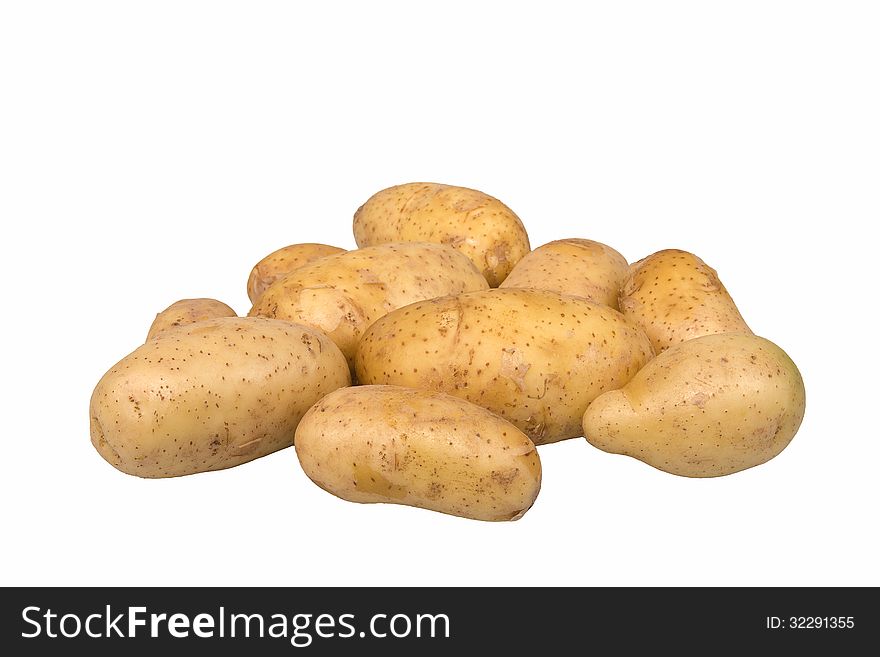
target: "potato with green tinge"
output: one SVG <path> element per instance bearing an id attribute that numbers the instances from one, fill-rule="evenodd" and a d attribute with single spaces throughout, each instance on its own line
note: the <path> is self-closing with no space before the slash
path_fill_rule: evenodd
<path id="1" fill-rule="evenodd" d="M 434 183 L 408 183 L 385 189 L 375 194 L 356 211 L 353 222 L 353 231 L 358 246 L 362 247 L 393 242 L 433 242 L 447 244 L 464 254 L 475 264 L 492 287 L 497 287 L 521 258 L 530 251 L 528 235 L 519 217 L 499 200 L 474 189 Z"/>
<path id="2" fill-rule="evenodd" d="M 720 334 L 700 337 L 672 346 L 650 362 L 622 389 L 605 393 L 592 402 L 583 418 L 584 435 L 591 444 L 605 451 L 631 456 L 664 471 L 687 477 L 712 477 L 730 474 L 764 463 L 777 455 L 788 445 L 800 426 L 805 410 L 805 393 L 803 380 L 796 366 L 784 351 L 768 340 L 749 334 Z"/>
<path id="3" fill-rule="evenodd" d="M 466 257 L 448 246 L 430 243 L 402 243 L 369 247 L 323 258 L 301 267 L 269 287 L 248 314 L 302 323 L 322 330 L 336 343 L 351 363 L 359 337 L 367 327 L 387 313 L 414 302 L 436 297 L 489 288 L 486 281 Z"/>
<path id="4" fill-rule="evenodd" d="M 445 394 L 393 386 L 363 386 L 338 390 L 326 396 L 307 412 L 296 431 L 295 448 L 304 471 L 320 487 L 345 500 L 363 503 L 391 503 L 418 507 L 473 519 L 492 521 L 517 520 L 533 505 L 541 485 L 541 464 L 534 444 L 512 424 L 476 405 Z"/>
<path id="5" fill-rule="evenodd" d="M 171 477 L 235 466 L 292 445 L 297 424 L 308 408 L 326 394 L 350 383 L 349 369 L 341 352 L 326 336 L 310 328 L 274 320 L 251 318 L 217 318 L 191 324 L 148 341 L 109 370 L 97 384 L 90 401 L 91 441 L 101 456 L 124 473 L 150 478 Z"/>
<path id="6" fill-rule="evenodd" d="M 586 239 L 570 238 L 551 242 L 535 249 L 522 258 L 499 287 L 508 288 L 538 289 L 576 296 L 618 309 L 618 296 L 629 269 L 628 261 L 618 252 L 605 244 Z"/>
<path id="7" fill-rule="evenodd" d="M 209 298 L 197 298 L 193 299 L 184 299 L 177 301 L 164 310 L 157 314 L 148 332 L 147 342 L 171 330 L 175 330 L 179 327 L 205 320 L 223 317 L 233 317 L 237 316 L 236 312 L 226 304 L 217 300 Z"/>
<path id="8" fill-rule="evenodd" d="M 255 265 L 250 274 L 247 284 L 247 293 L 251 303 L 255 302 L 264 291 L 274 282 L 302 266 L 326 256 L 344 253 L 345 249 L 317 243 L 304 243 L 290 245 L 277 250 L 266 256 Z"/>
<path id="9" fill-rule="evenodd" d="M 363 384 L 391 384 L 445 392 L 480 405 L 510 421 L 539 444 L 581 436 L 581 419 L 589 403 L 603 392 L 621 387 L 654 355 L 647 337 L 615 310 L 580 298 L 545 291 L 514 289 L 494 289 L 416 303 L 386 315 L 370 327 L 360 340 L 355 360 L 357 378 Z"/>
<path id="10" fill-rule="evenodd" d="M 622 287 L 619 300 L 620 310 L 629 318 L 644 329 L 658 353 L 676 344 L 704 335 L 724 333 L 752 333 L 716 272 L 694 254 L 679 250 L 664 250 L 647 257 L 631 266 L 629 274 Z"/>

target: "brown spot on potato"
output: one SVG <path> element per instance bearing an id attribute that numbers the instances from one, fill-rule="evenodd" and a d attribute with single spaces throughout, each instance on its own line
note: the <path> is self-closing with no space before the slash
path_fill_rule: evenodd
<path id="1" fill-rule="evenodd" d="M 709 398 L 707 394 L 701 392 L 697 393 L 690 398 L 690 404 L 694 405 L 702 409 L 705 408 L 706 403 Z"/>
<path id="2" fill-rule="evenodd" d="M 529 363 L 525 362 L 523 352 L 514 347 L 504 347 L 502 350 L 500 374 L 509 379 L 517 386 L 520 391 L 525 391 L 524 379 L 531 366 Z"/>
<path id="3" fill-rule="evenodd" d="M 493 471 L 491 477 L 505 492 L 508 491 L 512 483 L 520 474 L 518 468 L 513 468 L 503 471 Z"/>

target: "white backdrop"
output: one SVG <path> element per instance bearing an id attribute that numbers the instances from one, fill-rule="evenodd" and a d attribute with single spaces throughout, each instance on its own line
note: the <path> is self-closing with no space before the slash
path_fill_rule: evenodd
<path id="1" fill-rule="evenodd" d="M 0 7 L 0 217 L 3 228 L 3 362 L 2 584 L 525 585 L 878 585 L 876 382 L 876 224 L 880 214 L 880 14 L 871 2 L 607 3 L 409 2 L 174 2 L 5 2 Z M 565 236 L 608 242 L 632 260 L 669 246 L 692 250 L 716 268 L 754 331 L 780 344 L 802 368 L 809 402 L 803 427 L 786 452 L 764 466 L 714 481 L 677 479 L 629 458 L 602 453 L 580 439 L 541 448 L 545 484 L 534 508 L 519 523 L 483 524 L 404 507 L 348 504 L 318 489 L 301 472 L 292 449 L 231 470 L 168 480 L 142 480 L 121 474 L 100 459 L 89 443 L 87 399 L 103 372 L 142 341 L 154 314 L 178 298 L 210 295 L 248 312 L 245 284 L 251 265 L 271 250 L 291 242 L 320 241 L 352 249 L 351 214 L 373 191 L 416 179 L 474 186 L 502 199 L 523 218 L 534 246 Z"/>

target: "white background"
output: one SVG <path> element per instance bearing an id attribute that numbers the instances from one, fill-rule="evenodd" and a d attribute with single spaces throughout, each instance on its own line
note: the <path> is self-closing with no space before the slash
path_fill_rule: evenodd
<path id="1" fill-rule="evenodd" d="M 880 31 L 876 2 L 395 3 L 175 2 L 4 2 L 0 11 L 0 209 L 4 303 L 2 329 L 2 584 L 463 585 L 878 585 L 877 284 L 876 226 L 880 213 Z M 380 188 L 417 179 L 473 186 L 501 198 L 523 218 L 534 246 L 566 236 L 609 242 L 633 261 L 667 246 L 692 250 L 716 268 L 754 330 L 782 345 L 800 366 L 807 386 L 809 408 L 801 431 L 783 455 L 763 466 L 718 480 L 690 480 L 665 474 L 629 458 L 602 453 L 580 439 L 541 448 L 545 481 L 536 505 L 520 522 L 480 523 L 404 507 L 346 504 L 311 484 L 290 449 L 231 470 L 168 480 L 143 480 L 121 474 L 100 459 L 90 444 L 87 405 L 92 388 L 106 369 L 141 342 L 155 313 L 180 297 L 212 296 L 248 312 L 245 282 L 254 262 L 288 242 L 317 241 L 353 248 L 351 217 L 358 205 Z"/>

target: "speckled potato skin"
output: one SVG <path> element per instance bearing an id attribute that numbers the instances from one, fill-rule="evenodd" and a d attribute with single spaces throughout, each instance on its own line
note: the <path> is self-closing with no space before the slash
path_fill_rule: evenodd
<path id="1" fill-rule="evenodd" d="M 663 250 L 633 264 L 621 290 L 619 302 L 620 310 L 629 318 L 644 329 L 658 353 L 674 345 L 700 336 L 730 332 L 752 333 L 718 276 L 717 272 L 695 255 L 682 250 Z"/>
<path id="2" fill-rule="evenodd" d="M 345 249 L 317 243 L 304 243 L 290 245 L 277 250 L 266 256 L 255 265 L 250 274 L 247 284 L 247 293 L 251 303 L 255 302 L 264 291 L 274 282 L 302 266 L 325 256 L 344 253 Z"/>
<path id="3" fill-rule="evenodd" d="M 589 442 L 604 451 L 632 456 L 661 470 L 686 477 L 713 477 L 731 474 L 763 463 L 778 455 L 789 443 L 799 428 L 805 412 L 805 393 L 803 380 L 796 366 L 783 350 L 768 340 L 749 334 L 723 334 L 700 337 L 671 347 L 651 361 L 622 389 L 603 394 L 590 405 L 583 419 L 584 434 Z"/>
<path id="4" fill-rule="evenodd" d="M 333 340 L 352 364 L 357 343 L 364 330 L 383 315 L 405 305 L 426 299 L 488 288 L 486 281 L 467 258 L 448 246 L 429 243 L 402 243 L 369 247 L 323 258 L 302 267 L 270 286 L 251 309 L 250 315 L 281 319 L 319 328 Z"/>
<path id="5" fill-rule="evenodd" d="M 171 330 L 175 330 L 179 327 L 205 320 L 222 317 L 233 317 L 237 316 L 236 312 L 226 304 L 217 300 L 208 298 L 198 298 L 194 299 L 184 299 L 177 301 L 164 310 L 157 314 L 148 332 L 147 342 Z"/>
<path id="6" fill-rule="evenodd" d="M 342 499 L 362 503 L 392 503 L 418 507 L 478 520 L 498 521 L 519 519 L 534 503 L 541 485 L 541 463 L 534 445 L 527 436 L 505 420 L 469 402 L 443 394 L 394 386 L 362 386 L 335 391 L 318 402 L 305 416 L 296 431 L 295 448 L 303 469 L 316 484 Z"/>
<path id="7" fill-rule="evenodd" d="M 324 395 L 351 382 L 348 367 L 337 347 L 326 337 L 313 329 L 275 320 L 248 318 L 218 318 L 196 323 L 151 340 L 120 361 L 103 376 L 92 394 L 90 405 L 91 441 L 101 456 L 122 472 L 146 478 L 171 477 L 232 467 L 291 445 L 297 424 L 308 408 Z"/>
<path id="8" fill-rule="evenodd" d="M 470 258 L 492 287 L 497 287 L 506 277 L 514 266 L 530 249 L 528 235 L 519 217 L 500 201 L 482 192 L 468 188 L 432 183 L 407 183 L 382 190 L 371 197 L 355 212 L 353 224 L 355 240 L 360 247 L 386 243 L 415 241 L 443 243 L 451 246 Z"/>
<path id="9" fill-rule="evenodd" d="M 653 355 L 648 338 L 614 309 L 581 299 L 544 291 L 513 289 L 495 289 L 417 303 L 384 316 L 366 331 L 358 347 L 354 366 L 360 383 L 400 385 L 444 392 L 470 401 L 505 418 L 529 436 L 537 445 L 581 436 L 581 419 L 589 403 L 603 392 L 623 386 Z"/>
<path id="10" fill-rule="evenodd" d="M 521 259 L 499 287 L 510 288 L 539 289 L 576 296 L 618 309 L 618 296 L 623 282 L 629 271 L 629 264 L 623 255 L 607 245 L 587 239 L 569 238 L 548 243 L 530 252 Z"/>

